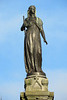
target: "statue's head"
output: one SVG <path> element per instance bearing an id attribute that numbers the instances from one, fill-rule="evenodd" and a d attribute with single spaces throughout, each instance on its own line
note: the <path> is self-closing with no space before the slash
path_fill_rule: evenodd
<path id="1" fill-rule="evenodd" d="M 32 13 L 35 17 L 36 15 L 36 10 L 35 5 L 34 7 L 33 5 L 29 7 L 28 10 L 28 17 L 32 15 Z"/>

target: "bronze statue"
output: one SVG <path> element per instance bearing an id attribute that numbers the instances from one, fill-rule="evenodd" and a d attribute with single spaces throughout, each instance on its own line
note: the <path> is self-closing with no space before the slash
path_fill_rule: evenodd
<path id="1" fill-rule="evenodd" d="M 35 6 L 30 6 L 28 9 L 28 17 L 25 19 L 23 24 L 21 28 L 21 31 L 25 30 L 25 34 L 24 45 L 24 55 L 25 67 L 27 74 L 31 74 L 35 72 L 39 72 L 43 73 L 42 68 L 41 70 L 42 60 L 42 54 L 41 45 L 40 32 L 43 38 L 45 43 L 48 44 L 46 40 L 45 35 L 43 28 L 43 23 L 41 19 L 37 17 L 36 16 L 36 10 Z"/>

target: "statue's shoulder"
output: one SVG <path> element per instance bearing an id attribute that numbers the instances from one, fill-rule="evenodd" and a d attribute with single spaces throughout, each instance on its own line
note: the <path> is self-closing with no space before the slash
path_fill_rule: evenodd
<path id="1" fill-rule="evenodd" d="M 43 25 L 43 24 L 42 20 L 38 17 L 36 17 L 36 23 L 41 26 Z"/>
<path id="2" fill-rule="evenodd" d="M 29 20 L 29 18 L 25 18 L 24 23 L 25 26 L 28 26 Z"/>
<path id="3" fill-rule="evenodd" d="M 30 18 L 25 18 L 25 21 L 28 21 L 29 19 Z"/>

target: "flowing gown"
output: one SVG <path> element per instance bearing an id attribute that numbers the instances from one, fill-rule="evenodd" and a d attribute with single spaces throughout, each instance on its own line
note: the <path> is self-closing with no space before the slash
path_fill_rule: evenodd
<path id="1" fill-rule="evenodd" d="M 38 27 L 35 23 L 36 20 L 31 18 L 29 19 L 27 18 L 26 20 L 25 18 L 24 25 L 27 29 L 25 33 L 24 46 L 24 54 L 25 68 L 27 73 L 40 72 L 42 71 L 41 67 L 42 63 L 42 57 L 41 42 L 40 35 L 40 31 Z M 38 23 L 41 27 L 40 23 L 41 21 L 38 22 L 37 20 L 37 25 Z"/>

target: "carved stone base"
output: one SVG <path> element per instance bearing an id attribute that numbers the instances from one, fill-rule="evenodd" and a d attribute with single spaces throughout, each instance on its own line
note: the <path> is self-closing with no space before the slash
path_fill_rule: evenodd
<path id="1" fill-rule="evenodd" d="M 31 76 L 27 76 L 27 78 L 25 80 L 25 87 L 24 85 L 25 89 L 25 93 L 23 92 L 21 92 L 20 96 L 20 100 L 38 100 L 36 99 L 41 100 L 54 100 L 54 92 L 49 92 L 48 89 L 48 78 L 47 80 L 46 76 L 42 75 L 29 75 Z"/>
<path id="2" fill-rule="evenodd" d="M 20 96 L 20 100 L 38 100 L 36 99 L 41 100 L 54 100 L 54 92 L 46 92 L 36 93 L 32 92 L 32 94 L 30 91 L 26 97 L 25 92 L 21 92 Z"/>

